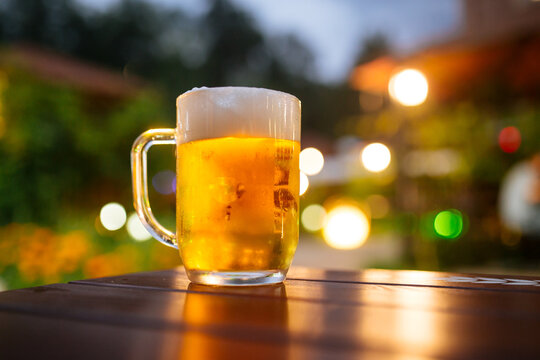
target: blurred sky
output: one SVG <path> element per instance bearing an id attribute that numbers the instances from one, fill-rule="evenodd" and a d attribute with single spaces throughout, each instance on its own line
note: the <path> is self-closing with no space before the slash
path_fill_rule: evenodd
<path id="1" fill-rule="evenodd" d="M 461 18 L 461 2 L 457 0 L 337 0 L 278 0 L 268 1 L 246 0 L 230 0 L 243 8 L 256 20 L 256 24 L 265 34 L 272 35 L 292 33 L 305 43 L 315 56 L 315 62 L 318 79 L 327 82 L 334 82 L 342 80 L 349 74 L 363 39 L 367 36 L 379 32 L 387 35 L 394 47 L 401 52 L 409 52 L 417 48 L 450 35 L 459 29 Z M 208 2 L 203 0 L 146 0 L 167 7 L 178 7 L 190 14 L 196 16 L 204 13 L 208 7 Z M 92 8 L 104 8 L 119 1 L 117 0 L 76 0 Z"/>

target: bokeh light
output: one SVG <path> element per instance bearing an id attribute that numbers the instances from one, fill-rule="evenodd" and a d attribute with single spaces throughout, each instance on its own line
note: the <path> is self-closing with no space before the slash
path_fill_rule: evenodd
<path id="1" fill-rule="evenodd" d="M 440 211 L 435 217 L 433 222 L 433 226 L 436 234 L 440 237 L 448 239 L 454 239 L 460 236 L 462 232 L 463 228 L 463 217 L 460 211 L 453 209 Z"/>
<path id="2" fill-rule="evenodd" d="M 381 143 L 371 143 L 364 148 L 361 154 L 361 159 L 364 166 L 368 171 L 373 172 L 380 172 L 384 170 L 389 166 L 391 159 L 391 155 L 390 151 L 387 146 Z"/>
<path id="3" fill-rule="evenodd" d="M 355 206 L 351 205 L 339 205 L 328 212 L 323 231 L 324 238 L 329 246 L 339 249 L 353 249 L 361 246 L 365 243 L 370 232 L 370 223 L 365 213 Z"/>
<path id="4" fill-rule="evenodd" d="M 428 83 L 426 78 L 420 71 L 413 69 L 406 69 L 397 73 L 391 77 L 388 88 L 390 96 L 399 103 L 405 106 L 416 106 L 421 104 L 426 100 L 428 93 Z"/>
<path id="5" fill-rule="evenodd" d="M 322 153 L 318 149 L 311 147 L 301 150 L 300 157 L 300 170 L 307 175 L 315 175 L 319 173 L 322 169 L 324 165 L 324 158 Z"/>
<path id="6" fill-rule="evenodd" d="M 302 172 L 300 172 L 300 186 L 299 184 L 300 190 L 300 196 L 302 196 L 307 190 L 309 186 L 309 180 L 307 176 Z"/>
<path id="7" fill-rule="evenodd" d="M 521 144 L 521 136 L 520 132 L 517 128 L 513 126 L 509 126 L 502 129 L 499 134 L 498 138 L 498 142 L 501 149 L 503 151 L 506 153 L 512 153 L 518 150 Z"/>
<path id="8" fill-rule="evenodd" d="M 134 240 L 139 241 L 144 241 L 150 239 L 152 236 L 146 229 L 140 220 L 137 213 L 133 212 L 128 218 L 127 223 L 127 230 L 129 234 Z"/>
<path id="9" fill-rule="evenodd" d="M 429 176 L 432 177 L 444 177 L 450 174 L 457 172 L 465 161 L 462 159 L 462 155 L 455 149 L 443 148 L 442 149 L 432 150 L 414 150 L 406 153 L 401 163 L 403 172 L 407 175 L 411 177 Z"/>
<path id="10" fill-rule="evenodd" d="M 303 226 L 306 230 L 314 232 L 318 231 L 323 228 L 327 213 L 323 206 L 317 204 L 313 204 L 306 207 L 302 213 L 301 217 L 301 221 Z"/>
<path id="11" fill-rule="evenodd" d="M 118 203 L 113 202 L 105 205 L 101 208 L 100 215 L 100 220 L 104 228 L 110 231 L 114 231 L 120 229 L 126 222 L 127 215 L 125 210 L 123 206 Z"/>
<path id="12" fill-rule="evenodd" d="M 175 192 L 176 178 L 175 173 L 170 170 L 164 170 L 166 171 L 161 171 L 155 174 L 152 179 L 152 184 L 155 190 L 163 195 L 167 195 Z"/>

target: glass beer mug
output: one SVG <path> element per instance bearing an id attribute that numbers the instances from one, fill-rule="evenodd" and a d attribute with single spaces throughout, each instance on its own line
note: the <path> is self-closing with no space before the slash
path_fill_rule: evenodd
<path id="1" fill-rule="evenodd" d="M 300 121 L 300 101 L 290 94 L 266 89 L 237 87 L 195 89 L 179 96 L 177 100 L 177 129 L 153 129 L 144 133 L 135 141 L 131 153 L 134 200 L 135 209 L 146 228 L 155 238 L 166 245 L 179 249 L 187 275 L 192 282 L 210 285 L 257 285 L 283 282 L 298 244 Z M 149 203 L 147 185 L 146 152 L 154 144 L 176 144 L 176 234 L 165 228 L 155 220 Z"/>

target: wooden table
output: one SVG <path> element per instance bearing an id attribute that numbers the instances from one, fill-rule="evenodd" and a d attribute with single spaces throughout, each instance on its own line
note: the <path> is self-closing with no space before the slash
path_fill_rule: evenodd
<path id="1" fill-rule="evenodd" d="M 523 277 L 462 275 L 436 272 L 370 270 L 359 272 L 343 272 L 301 268 L 292 268 L 284 285 L 274 286 L 234 288 L 226 287 L 209 287 L 189 283 L 182 268 L 172 270 L 141 273 L 10 291 L 0 293 L 0 359 L 334 359 L 351 358 L 374 359 L 422 359 L 427 358 L 464 359 L 510 359 L 523 358 L 540 359 L 540 280 Z"/>

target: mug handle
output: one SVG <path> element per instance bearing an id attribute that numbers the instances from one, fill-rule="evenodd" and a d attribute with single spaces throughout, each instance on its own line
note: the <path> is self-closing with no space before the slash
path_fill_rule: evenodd
<path id="1" fill-rule="evenodd" d="M 148 194 L 147 171 L 147 152 L 152 145 L 176 145 L 176 129 L 151 129 L 140 135 L 135 141 L 132 147 L 131 154 L 132 180 L 133 185 L 134 207 L 142 223 L 145 227 L 155 239 L 168 246 L 178 249 L 177 241 L 175 233 L 171 232 L 159 223 L 154 216 L 150 206 Z"/>

